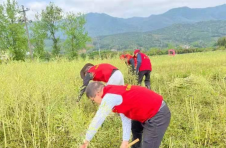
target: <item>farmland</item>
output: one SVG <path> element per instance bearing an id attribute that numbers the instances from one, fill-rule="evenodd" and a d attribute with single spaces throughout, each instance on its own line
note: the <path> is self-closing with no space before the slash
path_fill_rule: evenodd
<path id="1" fill-rule="evenodd" d="M 0 147 L 15 148 L 77 148 L 83 140 L 85 136 L 85 132 L 92 118 L 95 114 L 97 107 L 84 95 L 81 102 L 77 103 L 76 101 L 82 81 L 80 77 L 80 70 L 87 61 L 96 64 L 105 62 L 110 63 L 119 68 L 124 75 L 125 83 L 130 83 L 135 84 L 135 78 L 128 75 L 126 65 L 117 58 L 106 60 L 85 60 L 70 61 L 63 59 L 47 62 L 34 61 L 18 62 L 12 62 L 0 65 Z M 152 89 L 162 95 L 170 108 L 172 115 L 171 122 L 163 141 L 161 147 L 180 148 L 226 147 L 226 51 L 211 52 L 177 55 L 173 57 L 167 55 L 150 57 L 153 65 L 153 70 L 151 75 Z M 106 120 L 101 128 L 90 143 L 90 148 L 114 148 L 119 147 L 122 137 L 121 121 L 119 116 L 115 115 L 111 115 Z"/>

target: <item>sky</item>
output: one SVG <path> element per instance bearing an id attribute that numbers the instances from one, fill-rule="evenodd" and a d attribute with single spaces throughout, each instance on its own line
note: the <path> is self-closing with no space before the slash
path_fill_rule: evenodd
<path id="1" fill-rule="evenodd" d="M 53 2 L 64 10 L 64 12 L 68 12 L 71 11 L 76 13 L 80 12 L 85 14 L 91 12 L 101 13 L 105 13 L 111 16 L 123 18 L 138 17 L 147 17 L 153 14 L 161 14 L 173 8 L 183 7 L 186 6 L 192 8 L 201 8 L 212 7 L 224 4 L 226 4 L 226 0 L 51 0 L 51 2 Z M 49 4 L 50 0 L 18 0 L 16 1 L 20 4 L 18 5 L 23 5 L 27 8 L 30 8 L 30 11 L 27 12 L 27 17 L 31 19 L 33 19 L 35 14 L 43 9 Z M 0 3 L 2 3 L 7 0 L 0 0 Z"/>

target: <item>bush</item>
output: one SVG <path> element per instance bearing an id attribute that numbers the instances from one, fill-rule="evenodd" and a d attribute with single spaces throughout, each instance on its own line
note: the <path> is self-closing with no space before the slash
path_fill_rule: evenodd
<path id="1" fill-rule="evenodd" d="M 85 53 L 83 53 L 80 55 L 83 60 L 85 60 L 87 56 Z"/>
<path id="2" fill-rule="evenodd" d="M 221 37 L 220 39 L 219 37 L 217 44 L 218 46 L 222 46 L 226 47 L 226 37 Z"/>

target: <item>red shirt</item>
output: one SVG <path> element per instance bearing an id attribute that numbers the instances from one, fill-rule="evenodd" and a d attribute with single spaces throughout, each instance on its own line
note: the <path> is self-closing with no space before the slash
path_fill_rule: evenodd
<path id="1" fill-rule="evenodd" d="M 117 86 L 109 85 L 105 87 L 104 88 L 103 92 L 104 92 L 102 97 L 104 97 L 107 93 L 121 95 L 123 100 L 121 104 L 113 108 L 113 112 L 120 113 L 124 114 L 127 117 L 133 120 L 139 121 L 142 123 L 156 115 L 161 105 L 163 100 L 162 96 L 144 87 L 138 86 L 126 85 L 128 86 Z"/>
<path id="2" fill-rule="evenodd" d="M 96 65 L 92 67 L 87 71 L 93 75 L 93 80 L 95 81 L 99 81 L 108 82 L 109 78 L 110 78 L 113 71 L 113 70 L 117 70 L 117 68 L 109 64 L 106 63 L 102 64 Z"/>
<path id="3" fill-rule="evenodd" d="M 140 66 L 139 71 L 143 71 L 148 70 L 152 71 L 152 67 L 151 62 L 148 56 L 143 53 L 139 53 L 141 56 L 142 61 Z"/>

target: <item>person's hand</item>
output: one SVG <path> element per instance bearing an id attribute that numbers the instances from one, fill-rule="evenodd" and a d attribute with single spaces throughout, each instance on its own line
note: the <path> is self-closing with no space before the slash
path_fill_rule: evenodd
<path id="1" fill-rule="evenodd" d="M 123 141 L 121 144 L 120 148 L 128 148 L 129 144 L 128 141 Z"/>
<path id="2" fill-rule="evenodd" d="M 90 142 L 86 141 L 79 147 L 82 148 L 87 148 L 89 144 L 89 143 Z"/>

